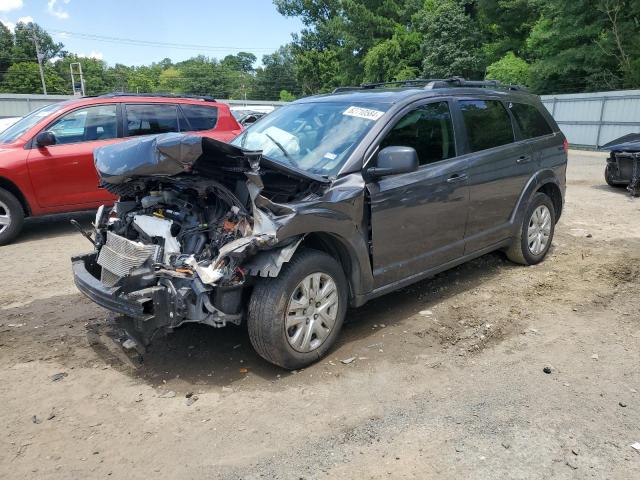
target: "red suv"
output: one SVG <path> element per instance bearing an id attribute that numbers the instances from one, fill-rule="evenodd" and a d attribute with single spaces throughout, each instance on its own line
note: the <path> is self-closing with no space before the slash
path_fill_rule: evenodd
<path id="1" fill-rule="evenodd" d="M 97 97 L 87 97 L 48 105 L 29 114 L 0 134 L 0 245 L 10 242 L 20 231 L 25 217 L 84 210 L 113 202 L 117 198 L 99 186 L 93 160 L 94 148 L 125 140 L 129 137 L 170 132 L 193 132 L 227 142 L 241 132 L 242 128 L 231 114 L 228 106 L 206 97 L 192 98 L 146 95 L 109 94 Z"/>

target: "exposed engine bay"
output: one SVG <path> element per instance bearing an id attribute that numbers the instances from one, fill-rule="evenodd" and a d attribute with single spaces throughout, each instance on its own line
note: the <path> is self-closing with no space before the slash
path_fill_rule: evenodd
<path id="1" fill-rule="evenodd" d="M 178 134 L 167 134 L 154 137 L 144 137 L 95 150 L 95 162 L 103 187 L 120 197 L 111 208 L 100 207 L 95 220 L 94 253 L 74 258 L 74 275 L 78 288 L 96 302 L 124 316 L 125 328 L 142 345 L 147 345 L 158 330 L 175 328 L 185 322 L 198 322 L 217 327 L 241 323 L 243 287 L 255 276 L 276 276 L 283 264 L 289 260 L 302 239 L 301 235 L 280 240 L 277 232 L 296 212 L 290 207 L 277 201 L 307 200 L 317 198 L 327 181 L 286 168 L 271 169 L 258 152 L 248 152 L 212 139 Z M 265 188 L 263 178 L 269 178 L 269 187 Z"/>

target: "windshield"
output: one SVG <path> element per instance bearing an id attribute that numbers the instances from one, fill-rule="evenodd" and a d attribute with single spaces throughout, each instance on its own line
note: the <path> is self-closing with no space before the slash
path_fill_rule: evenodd
<path id="1" fill-rule="evenodd" d="M 354 105 L 343 103 L 322 103 L 293 104 L 279 108 L 250 127 L 230 143 L 247 150 L 262 150 L 265 157 L 280 163 L 293 166 L 318 175 L 331 176 L 337 173 L 353 150 L 380 117 L 381 117 L 390 105 L 369 103 Z"/>
<path id="2" fill-rule="evenodd" d="M 30 113 L 19 121 L 0 133 L 0 144 L 8 144 L 14 142 L 32 127 L 45 117 L 63 107 L 62 102 L 59 102 L 45 106 Z"/>

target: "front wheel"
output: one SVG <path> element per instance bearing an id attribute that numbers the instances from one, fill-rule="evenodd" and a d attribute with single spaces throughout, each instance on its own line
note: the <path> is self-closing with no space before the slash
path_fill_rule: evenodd
<path id="1" fill-rule="evenodd" d="M 553 238 L 555 226 L 555 211 L 553 203 L 549 197 L 543 193 L 536 193 L 530 202 L 517 234 L 507 252 L 507 257 L 513 262 L 525 265 L 531 265 L 539 263 L 544 259 L 551 245 Z"/>
<path id="2" fill-rule="evenodd" d="M 335 342 L 342 326 L 346 311 L 348 285 L 341 267 L 332 257 L 320 251 L 306 249 L 297 253 L 290 262 L 285 263 L 278 277 L 274 278 L 260 278 L 254 287 L 249 304 L 247 324 L 250 340 L 257 353 L 269 362 L 288 369 L 297 369 L 305 367 L 322 358 Z"/>
<path id="3" fill-rule="evenodd" d="M 24 217 L 24 212 L 22 206 L 16 197 L 8 191 L 0 188 L 0 245 L 8 244 L 18 235 L 22 228 Z"/>

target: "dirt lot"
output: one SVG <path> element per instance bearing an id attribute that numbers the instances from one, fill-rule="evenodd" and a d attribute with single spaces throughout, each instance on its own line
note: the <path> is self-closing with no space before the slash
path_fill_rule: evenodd
<path id="1" fill-rule="evenodd" d="M 294 374 L 269 366 L 253 353 L 244 329 L 190 326 L 155 344 L 142 361 L 125 356 L 110 338 L 104 311 L 77 293 L 71 281 L 69 255 L 87 250 L 90 245 L 68 226 L 68 217 L 32 221 L 18 243 L 0 248 L 0 473 L 2 478 L 256 478 L 310 478 L 627 479 L 640 479 L 640 454 L 629 446 L 640 439 L 640 200 L 602 184 L 603 160 L 594 154 L 571 155 L 566 209 L 557 228 L 554 248 L 544 264 L 526 268 L 510 264 L 501 254 L 492 254 L 349 312 L 348 322 L 338 346 L 323 362 Z M 67 374 L 57 381 L 51 379 L 56 373 Z M 552 374 L 542 373 L 545 366 L 552 366 Z M 340 360 L 356 357 L 349 365 Z M 92 217 L 81 215 L 86 225 Z"/>

